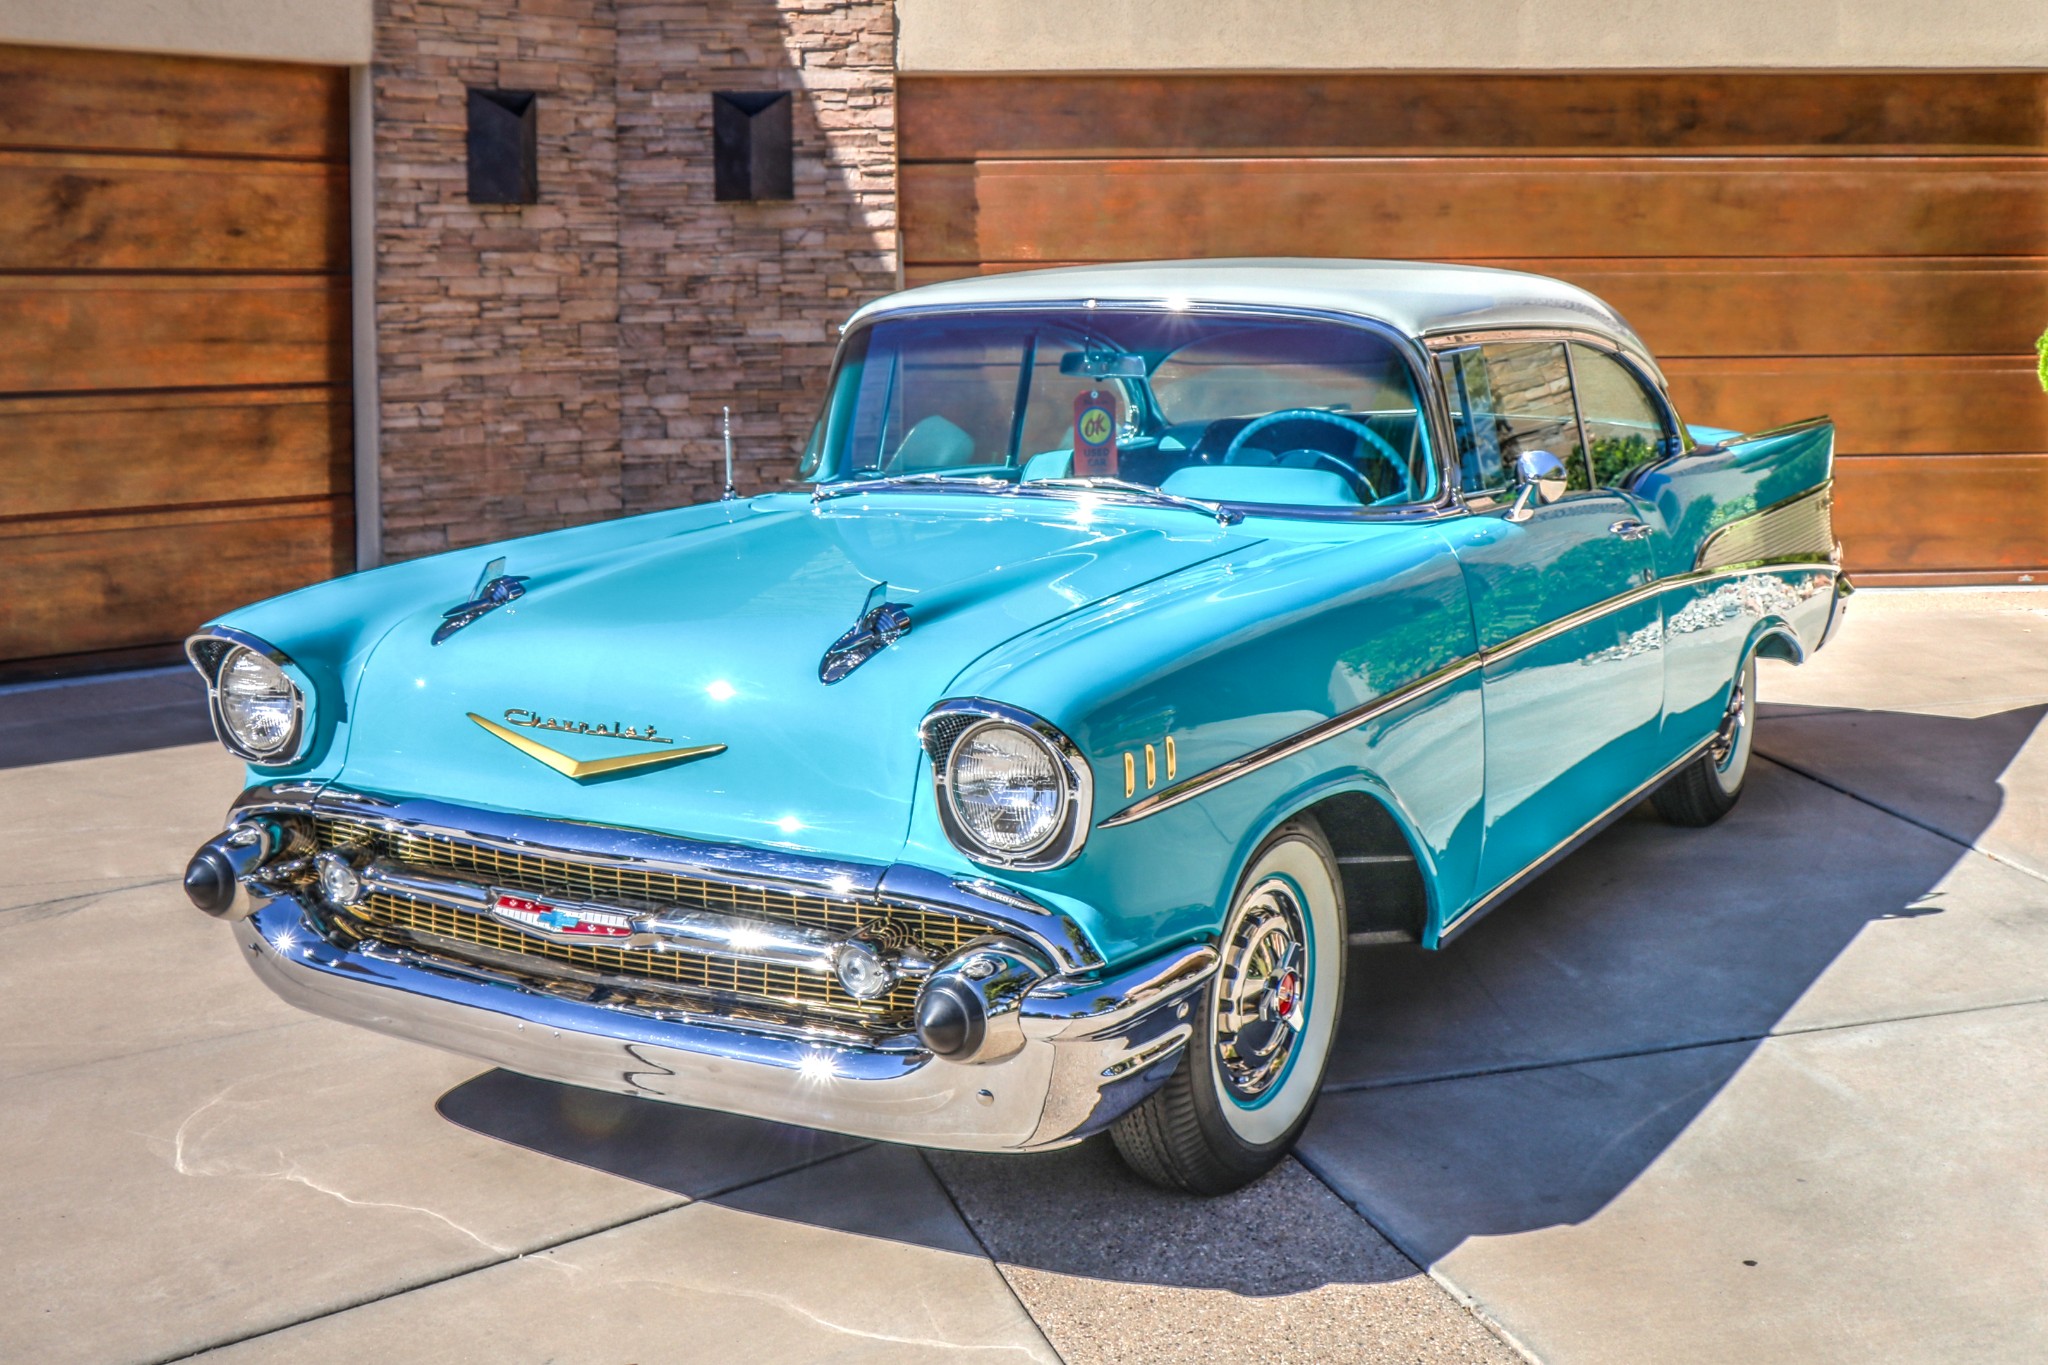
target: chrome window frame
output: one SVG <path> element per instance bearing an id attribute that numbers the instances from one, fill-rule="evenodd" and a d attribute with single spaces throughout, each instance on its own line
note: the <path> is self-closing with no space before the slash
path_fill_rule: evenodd
<path id="1" fill-rule="evenodd" d="M 1581 328 L 1563 328 L 1538 325 L 1429 332 L 1419 339 L 1431 359 L 1432 385 L 1441 387 L 1441 369 L 1436 363 L 1445 354 L 1479 346 L 1549 341 L 1563 344 L 1572 390 L 1574 414 L 1586 460 L 1590 492 L 1607 486 L 1592 483 L 1590 455 L 1570 343 L 1581 343 L 1620 362 L 1652 398 L 1680 446 L 1680 455 L 1696 447 L 1661 375 L 1635 347 L 1612 335 Z M 1511 500 L 1482 493 L 1468 493 L 1457 487 L 1458 502 L 1472 512 L 1488 512 L 1507 506 Z M 1449 423 L 1448 395 L 1442 396 L 1452 452 L 1456 447 L 1455 430 Z M 1627 492 L 1625 487 L 1608 490 Z"/>
<path id="2" fill-rule="evenodd" d="M 1247 319 L 1318 321 L 1362 329 L 1388 341 L 1407 366 L 1417 395 L 1419 413 L 1426 419 L 1432 459 L 1438 475 L 1439 491 L 1433 500 L 1386 507 L 1337 508 L 1222 501 L 1216 505 L 1242 514 L 1299 520 L 1344 521 L 1433 519 L 1465 511 L 1455 489 L 1455 477 L 1444 438 L 1449 429 L 1447 411 L 1432 373 L 1432 360 L 1424 348 L 1427 343 L 1401 328 L 1369 315 L 1335 310 L 1235 303 L 1146 301 L 1052 298 L 966 305 L 931 304 L 881 310 L 862 320 L 859 326 L 844 330 L 835 349 L 823 400 L 829 405 L 844 352 L 851 340 L 881 322 L 917 318 L 1036 312 L 1069 309 L 1085 312 L 1137 312 Z M 912 492 L 948 491 L 944 481 L 907 486 Z M 831 488 L 831 481 L 802 480 L 818 488 Z"/>
<path id="3" fill-rule="evenodd" d="M 252 634 L 227 626 L 210 626 L 185 639 L 184 650 L 189 661 L 206 682 L 209 716 L 217 740 L 233 755 L 257 767 L 286 768 L 302 760 L 311 741 L 310 707 L 304 673 L 284 651 Z M 293 722 L 286 742 L 273 752 L 259 752 L 236 741 L 221 712 L 218 678 L 224 664 L 238 646 L 256 652 L 284 671 L 293 692 Z M 226 647 L 215 650 L 208 648 L 215 642 Z"/>
<path id="4" fill-rule="evenodd" d="M 928 711 L 919 726 L 919 740 L 930 762 L 934 795 L 942 826 L 951 844 L 975 863 L 1007 870 L 1040 871 L 1061 867 L 1080 855 L 1093 824 L 1094 790 L 1092 767 L 1077 745 L 1056 726 L 1027 710 L 982 698 L 959 698 L 940 701 Z M 956 814 L 952 798 L 952 759 L 967 736 L 992 724 L 1004 724 L 1031 734 L 1045 749 L 1066 777 L 1061 815 L 1050 836 L 1033 848 L 1012 852 L 988 848 L 975 839 Z M 942 737 L 940 721 L 965 721 Z"/>

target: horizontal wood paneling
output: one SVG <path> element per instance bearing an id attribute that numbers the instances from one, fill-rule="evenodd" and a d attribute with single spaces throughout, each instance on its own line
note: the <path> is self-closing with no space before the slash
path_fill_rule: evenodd
<path id="1" fill-rule="evenodd" d="M 1426 258 L 1533 257 L 2048 255 L 2048 160 L 2021 158 L 1431 158 L 1366 160 L 1153 160 L 1009 162 L 903 166 L 901 216 L 908 260 L 919 262 L 1125 259 L 1277 255 Z"/>
<path id="2" fill-rule="evenodd" d="M 1275 155 L 1479 154 L 1579 151 L 1721 154 L 1837 149 L 1876 152 L 2029 153 L 2048 145 L 2048 74 L 2037 72 L 1843 72 L 1796 75 L 1757 72 L 1476 74 L 1375 72 L 1266 74 L 966 76 L 904 76 L 899 83 L 899 155 L 903 161 Z"/>
<path id="3" fill-rule="evenodd" d="M 1967 356 L 2026 353 L 2048 320 L 2048 257 L 1896 258 L 1578 260 L 1521 259 L 1474 262 L 1553 275 L 1586 288 L 1621 310 L 1659 357 L 1806 356 Z"/>
<path id="4" fill-rule="evenodd" d="M 172 644 L 212 614 L 347 570 L 352 560 L 347 72 L 281 65 L 0 47 L 0 578 L 10 590 L 0 614 L 0 673 L 105 665 Z"/>
<path id="5" fill-rule="evenodd" d="M 8 584 L 8 610 L 0 613 L 0 660 L 130 648 L 176 639 L 232 607 L 346 571 L 352 527 L 345 499 L 321 499 L 303 503 L 189 511 L 145 517 L 115 517 L 0 523 L 0 581 Z"/>
<path id="6" fill-rule="evenodd" d="M 2048 404 L 2033 376 L 2032 340 L 2048 322 L 2048 72 L 1356 73 L 1262 74 L 903 77 L 899 93 L 900 217 L 909 283 L 1053 264 L 1244 255 L 1427 258 L 1522 269 L 1575 281 L 1616 305 L 1663 360 L 1682 414 L 1697 423 L 1756 429 L 1823 412 L 1836 419 L 1842 458 L 1841 521 L 1853 568 L 1906 581 L 1987 581 L 2048 565 L 2048 513 L 2039 496 Z M 1918 488 L 1943 474 L 1941 495 L 1915 503 Z M 1997 502 L 2008 481 L 2030 490 Z"/>
<path id="7" fill-rule="evenodd" d="M 141 396 L 0 400 L 0 519 L 226 502 L 250 498 L 347 497 L 351 488 L 351 410 L 346 389 L 325 388 L 217 393 L 174 392 Z"/>
<path id="8" fill-rule="evenodd" d="M 348 77 L 344 69 L 302 65 L 0 45 L 0 145 L 26 148 L 129 151 L 345 162 Z"/>
<path id="9" fill-rule="evenodd" d="M 347 264 L 346 168 L 313 163 L 147 158 L 0 151 L 0 260 L 8 270 L 346 271 Z"/>
<path id="10" fill-rule="evenodd" d="M 1494 257 L 1456 262 L 1552 275 L 1586 288 L 1617 307 L 1660 357 L 1977 355 L 2025 353 L 2048 320 L 2048 258 L 2020 257 L 1543 259 Z M 962 277 L 1076 263 L 1062 262 L 929 264 L 907 267 L 905 284 L 914 286 Z"/>
<path id="11" fill-rule="evenodd" d="M 348 281 L 329 277 L 271 277 L 107 278 L 0 276 L 0 335 L 11 339 L 0 351 L 0 394 L 200 386 L 330 383 L 347 368 L 350 333 Z"/>
<path id="12" fill-rule="evenodd" d="M 2018 357 L 1919 359 L 1907 363 L 1862 358 L 1674 360 L 1664 364 L 1674 402 L 1687 422 L 1755 431 L 1807 416 L 1827 414 L 1837 422 L 1837 453 L 1894 455 L 1968 453 L 1994 454 L 2048 451 L 2048 403 L 2028 361 Z"/>
<path id="13" fill-rule="evenodd" d="M 2044 553 L 2044 528 L 2048 528 L 2048 455 L 2029 455 L 1848 458 L 1837 463 L 1835 526 L 1849 570 L 1933 573 L 1994 570 L 2038 572 L 2048 582 L 2048 553 Z"/>

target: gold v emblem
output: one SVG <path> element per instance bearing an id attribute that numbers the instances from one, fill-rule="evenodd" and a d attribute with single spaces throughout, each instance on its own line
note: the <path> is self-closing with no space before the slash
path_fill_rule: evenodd
<path id="1" fill-rule="evenodd" d="M 667 751 L 625 755 L 595 760 L 576 760 L 513 730 L 474 713 L 466 713 L 473 722 L 521 752 L 565 776 L 578 781 L 615 773 L 677 763 L 722 753 L 727 746 L 720 744 L 695 746 Z"/>

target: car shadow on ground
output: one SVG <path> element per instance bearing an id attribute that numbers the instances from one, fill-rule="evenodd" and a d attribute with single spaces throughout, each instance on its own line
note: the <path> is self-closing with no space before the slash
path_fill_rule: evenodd
<path id="1" fill-rule="evenodd" d="M 1978 829 L 1927 831 L 1769 760 L 1773 715 L 1766 709 L 1751 786 L 1733 814 L 1709 830 L 1677 829 L 1638 809 L 1440 953 L 1407 948 L 1354 950 L 1337 1060 L 1302 1153 L 1305 1163 L 1426 1267 L 1467 1239 L 1580 1222 L 1597 1213 L 1642 1173 L 1703 1110 L 1770 1032 L 1887 1015 L 1934 995 L 1949 945 L 1933 941 L 1847 968 L 1819 994 L 1815 986 L 1867 926 L 1891 920 L 1939 920 L 1966 834 L 1979 833 L 2004 802 L 1998 779 L 2048 710 L 2038 706 L 1977 718 L 1866 711 L 1854 728 L 1859 743 L 1938 747 Z M 1242 1229 L 1301 1226 L 1299 1187 L 1297 1166 L 1224 1200 L 1202 1201 L 1155 1191 L 1125 1173 L 1100 1138 L 1067 1150 L 1023 1156 L 930 1155 L 978 1234 L 1000 1259 L 1058 1273 L 1267 1295 L 1414 1273 L 1405 1262 L 1360 1248 L 1281 1238 L 1246 1256 Z M 698 1195 L 678 1173 L 679 1152 L 763 1132 L 747 1121 L 489 1072 L 442 1097 L 442 1115 L 479 1133 L 647 1184 Z M 1924 930 L 1965 953 L 1981 925 Z M 818 1199 L 818 1224 L 834 1227 L 830 1198 Z M 821 1156 L 843 1140 L 818 1135 Z M 1625 1058 L 1594 1073 L 1582 1063 Z M 829 1191 L 831 1162 L 814 1176 Z"/>
<path id="2" fill-rule="evenodd" d="M 50 683 L 0 686 L 0 770 L 210 742 L 214 739 L 207 708 L 205 685 L 192 669 L 181 667 Z"/>

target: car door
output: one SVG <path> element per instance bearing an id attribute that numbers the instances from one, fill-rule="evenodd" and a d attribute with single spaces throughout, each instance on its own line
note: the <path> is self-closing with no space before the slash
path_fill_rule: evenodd
<path id="1" fill-rule="evenodd" d="M 1557 341 L 1507 341 L 1444 353 L 1439 364 L 1458 435 L 1461 485 L 1474 514 L 1447 527 L 1465 575 L 1482 657 L 1486 814 L 1477 891 L 1482 895 L 1545 857 L 1622 799 L 1654 771 L 1663 699 L 1662 621 L 1655 596 L 1637 593 L 1656 577 L 1641 509 L 1623 492 L 1595 486 L 1565 345 Z M 1567 492 L 1553 504 L 1527 503 L 1525 515 L 1514 513 L 1516 458 L 1541 449 L 1567 465 Z"/>

